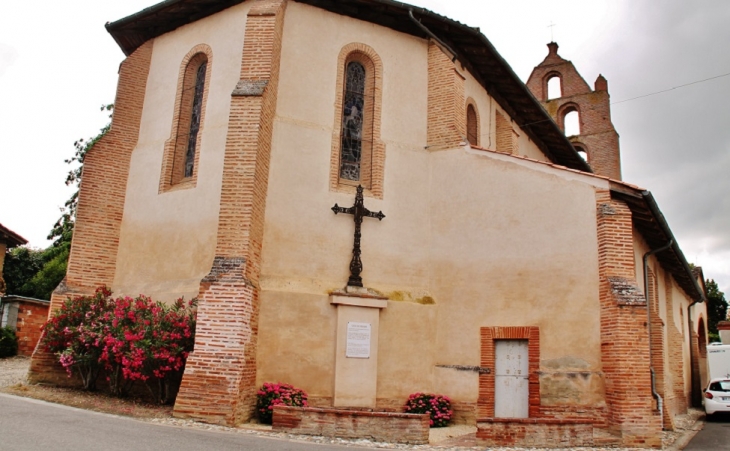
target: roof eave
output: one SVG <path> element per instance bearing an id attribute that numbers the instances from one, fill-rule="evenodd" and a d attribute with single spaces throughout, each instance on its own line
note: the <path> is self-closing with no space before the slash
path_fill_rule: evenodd
<path id="1" fill-rule="evenodd" d="M 666 270 L 671 273 L 678 284 L 691 299 L 700 302 L 705 300 L 704 292 L 697 282 L 696 278 L 664 216 L 651 193 L 647 190 L 639 189 L 617 181 L 610 181 L 610 188 L 612 197 L 624 201 L 632 212 L 632 223 L 646 241 L 650 248 L 656 249 L 672 241 L 671 247 L 666 251 L 658 253 L 655 256 Z"/>

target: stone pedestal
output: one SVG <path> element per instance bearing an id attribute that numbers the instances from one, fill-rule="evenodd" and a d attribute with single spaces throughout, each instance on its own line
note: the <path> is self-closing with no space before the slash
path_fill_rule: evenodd
<path id="1" fill-rule="evenodd" d="M 376 403 L 378 350 L 379 318 L 380 310 L 387 307 L 387 299 L 365 288 L 348 287 L 344 290 L 332 293 L 329 303 L 337 307 L 336 355 L 335 362 L 334 394 L 333 405 L 337 407 L 375 407 Z"/>

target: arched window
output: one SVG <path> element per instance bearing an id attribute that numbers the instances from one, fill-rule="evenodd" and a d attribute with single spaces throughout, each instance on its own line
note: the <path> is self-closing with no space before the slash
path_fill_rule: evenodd
<path id="1" fill-rule="evenodd" d="M 580 135 L 580 123 L 579 112 L 575 109 L 570 109 L 565 115 L 563 119 L 564 131 L 566 136 L 575 136 Z"/>
<path id="2" fill-rule="evenodd" d="M 161 193 L 177 185 L 188 187 L 194 187 L 196 182 L 204 115 L 210 75 L 211 50 L 207 45 L 199 45 L 192 49 L 183 60 L 179 76 L 171 137 L 165 144 L 160 187 Z"/>
<path id="3" fill-rule="evenodd" d="M 384 159 L 384 145 L 380 140 L 380 110 L 382 62 L 373 49 L 363 44 L 353 43 L 342 49 L 339 59 L 338 86 L 330 175 L 330 188 L 336 191 L 347 191 L 360 184 L 366 189 L 366 195 L 382 198 Z"/>
<path id="4" fill-rule="evenodd" d="M 561 79 L 558 75 L 554 75 L 547 79 L 547 100 L 555 99 L 562 97 Z"/>
<path id="5" fill-rule="evenodd" d="M 471 102 L 467 104 L 466 115 L 466 123 L 467 139 L 470 144 L 476 146 L 480 146 L 479 139 L 479 120 L 475 105 Z"/>
<path id="6" fill-rule="evenodd" d="M 361 182 L 361 168 L 363 164 L 363 156 L 367 162 L 372 153 L 372 126 L 368 123 L 368 128 L 364 127 L 367 119 L 371 119 L 372 115 L 373 100 L 371 92 L 366 92 L 366 71 L 364 65 L 357 61 L 351 61 L 347 63 L 345 74 L 345 86 L 342 117 L 340 156 L 340 179 L 355 182 Z"/>
<path id="7" fill-rule="evenodd" d="M 588 162 L 588 154 L 587 152 L 582 146 L 574 144 L 574 147 L 578 153 L 584 161 Z"/>

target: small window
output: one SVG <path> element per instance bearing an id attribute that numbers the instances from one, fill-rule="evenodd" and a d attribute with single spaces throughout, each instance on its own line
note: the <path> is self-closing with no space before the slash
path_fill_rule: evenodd
<path id="1" fill-rule="evenodd" d="M 586 151 L 583 147 L 576 145 L 574 145 L 574 147 L 579 155 L 584 161 L 588 162 L 588 155 Z"/>
<path id="2" fill-rule="evenodd" d="M 467 139 L 470 145 L 479 146 L 479 130 L 478 117 L 476 109 L 472 103 L 467 104 L 467 114 L 466 118 L 467 132 Z"/>
<path id="3" fill-rule="evenodd" d="M 564 128 L 566 136 L 575 136 L 580 135 L 580 123 L 579 112 L 576 110 L 570 110 L 564 117 Z"/>
<path id="4" fill-rule="evenodd" d="M 559 76 L 555 75 L 548 79 L 547 84 L 547 100 L 555 99 L 562 97 L 561 80 Z"/>

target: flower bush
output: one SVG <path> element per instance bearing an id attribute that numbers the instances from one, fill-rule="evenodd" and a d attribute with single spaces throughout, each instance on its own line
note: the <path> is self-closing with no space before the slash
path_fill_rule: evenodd
<path id="1" fill-rule="evenodd" d="M 185 303 L 181 298 L 172 305 L 156 302 L 145 296 L 112 298 L 108 288 L 98 288 L 94 296 L 82 296 L 67 300 L 43 327 L 45 348 L 59 357 L 59 361 L 70 376 L 75 372 L 80 375 L 85 389 L 94 390 L 98 374 L 101 369 L 105 371 L 111 393 L 118 396 L 126 395 L 135 381 L 144 382 L 157 402 L 166 403 L 173 402 L 175 389 L 182 375 L 186 359 L 194 344 L 195 316 L 196 300 Z"/>
<path id="2" fill-rule="evenodd" d="M 422 393 L 414 393 L 409 396 L 404 409 L 405 413 L 416 413 L 421 414 L 426 413 L 430 413 L 430 427 L 445 427 L 452 418 L 453 412 L 451 409 L 451 403 L 449 398 L 443 395 Z"/>
<path id="3" fill-rule="evenodd" d="M 307 406 L 307 394 L 302 390 L 294 387 L 288 384 L 274 383 L 264 383 L 257 393 L 256 411 L 260 422 L 266 424 L 272 424 L 273 408 L 276 405 L 301 406 Z"/>

